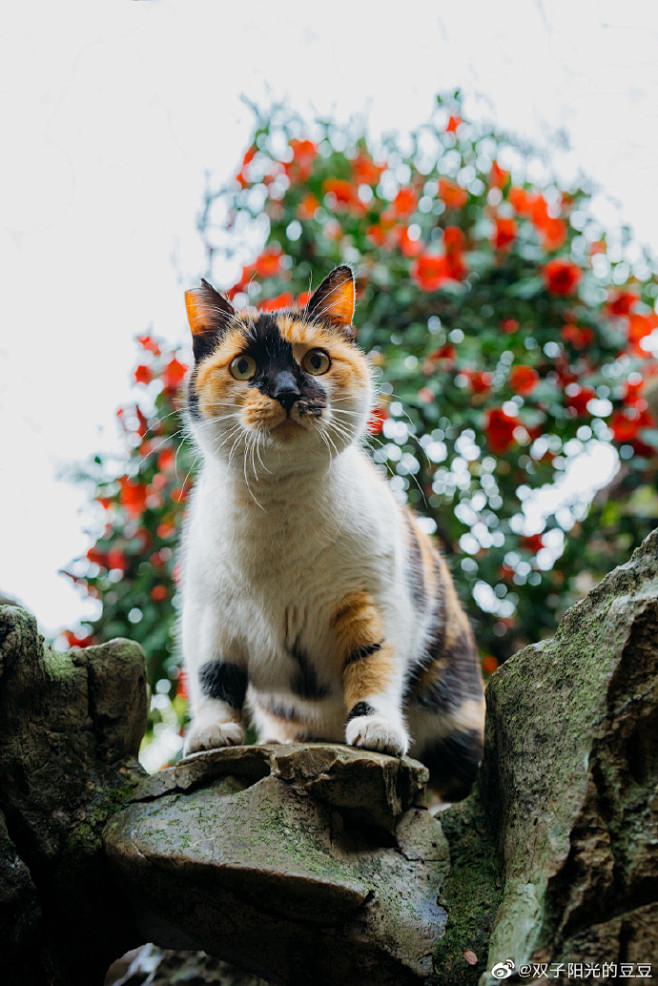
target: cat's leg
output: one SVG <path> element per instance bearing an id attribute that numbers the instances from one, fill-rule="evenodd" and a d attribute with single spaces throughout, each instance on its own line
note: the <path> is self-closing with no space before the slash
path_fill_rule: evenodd
<path id="1" fill-rule="evenodd" d="M 240 745 L 243 741 L 242 711 L 248 682 L 246 665 L 233 652 L 229 644 L 223 639 L 213 611 L 208 607 L 202 611 L 192 608 L 191 612 L 183 614 L 183 645 L 187 670 L 192 720 L 185 739 L 184 754 L 230 745 Z"/>
<path id="2" fill-rule="evenodd" d="M 346 742 L 351 745 L 402 756 L 408 751 L 409 739 L 402 712 L 402 671 L 392 646 L 385 638 L 378 608 L 368 592 L 355 592 L 342 601 L 333 621 L 338 641 L 338 653 L 347 710 Z"/>
<path id="3" fill-rule="evenodd" d="M 430 787 L 443 801 L 458 801 L 467 796 L 474 782 L 483 751 L 485 708 L 482 680 L 474 637 L 451 586 L 444 585 L 442 607 L 437 610 L 437 620 L 425 651 L 410 669 L 406 700 L 406 711 L 413 740 L 411 755 L 425 763 L 430 771 Z"/>

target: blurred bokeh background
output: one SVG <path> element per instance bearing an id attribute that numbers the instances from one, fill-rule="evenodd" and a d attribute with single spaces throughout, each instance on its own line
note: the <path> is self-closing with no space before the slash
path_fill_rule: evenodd
<path id="1" fill-rule="evenodd" d="M 0 187 L 0 250 L 3 278 L 0 354 L 0 590 L 25 603 L 60 647 L 127 633 L 145 644 L 153 685 L 152 743 L 143 756 L 151 768 L 178 754 L 186 704 L 172 632 L 175 621 L 177 537 L 194 470 L 194 452 L 181 444 L 178 389 L 190 358 L 182 292 L 205 274 L 242 304 L 287 304 L 341 261 L 354 264 L 359 286 L 357 325 L 379 371 L 382 396 L 371 430 L 371 451 L 441 539 L 477 629 L 486 673 L 526 641 L 550 632 L 560 611 L 627 554 L 658 520 L 656 489 L 656 288 L 658 139 L 656 128 L 658 15 L 644 4 L 537 2 L 471 7 L 412 2 L 402 10 L 337 2 L 321 14 L 298 2 L 230 7 L 204 1 L 129 0 L 13 8 L 0 36 L 1 110 L 4 149 Z"/>

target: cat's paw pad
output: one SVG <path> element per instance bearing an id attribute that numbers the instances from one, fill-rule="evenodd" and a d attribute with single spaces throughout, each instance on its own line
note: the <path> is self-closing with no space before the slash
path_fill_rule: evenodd
<path id="1" fill-rule="evenodd" d="M 241 724 L 230 722 L 224 723 L 214 723 L 207 725 L 192 725 L 186 737 L 184 747 L 184 757 L 196 752 L 234 745 L 242 745 L 244 734 Z"/>
<path id="2" fill-rule="evenodd" d="M 405 731 L 382 716 L 358 716 L 348 723 L 346 729 L 346 744 L 389 754 L 393 756 L 401 757 L 405 755 L 409 747 L 409 739 Z"/>

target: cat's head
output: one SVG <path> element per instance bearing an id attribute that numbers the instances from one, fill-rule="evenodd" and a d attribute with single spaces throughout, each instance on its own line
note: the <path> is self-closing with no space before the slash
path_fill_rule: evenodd
<path id="1" fill-rule="evenodd" d="M 372 403 L 372 385 L 368 362 L 356 344 L 352 324 L 355 294 L 353 273 L 348 266 L 339 266 L 329 274 L 302 309 L 290 308 L 264 313 L 251 309 L 237 310 L 204 280 L 199 288 L 186 293 L 187 312 L 193 336 L 195 365 L 188 384 L 188 410 L 193 432 L 205 455 L 224 460 L 253 473 L 300 469 L 329 459 L 363 436 Z"/>

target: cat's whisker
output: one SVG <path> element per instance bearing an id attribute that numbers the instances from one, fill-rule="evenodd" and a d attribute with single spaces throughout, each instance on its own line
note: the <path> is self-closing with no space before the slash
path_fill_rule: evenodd
<path id="1" fill-rule="evenodd" d="M 257 436 L 256 451 L 258 458 L 260 464 L 263 470 L 269 475 L 272 475 L 271 470 L 266 467 L 262 459 L 260 451 L 260 447 L 261 443 L 260 439 L 261 437 L 259 433 Z"/>
<path id="2" fill-rule="evenodd" d="M 248 435 L 246 440 L 245 453 L 243 459 L 243 473 L 246 487 L 250 497 L 259 508 L 264 511 L 264 509 L 262 505 L 255 496 L 251 488 L 249 483 L 247 467 L 250 445 L 250 441 L 252 437 Z"/>

